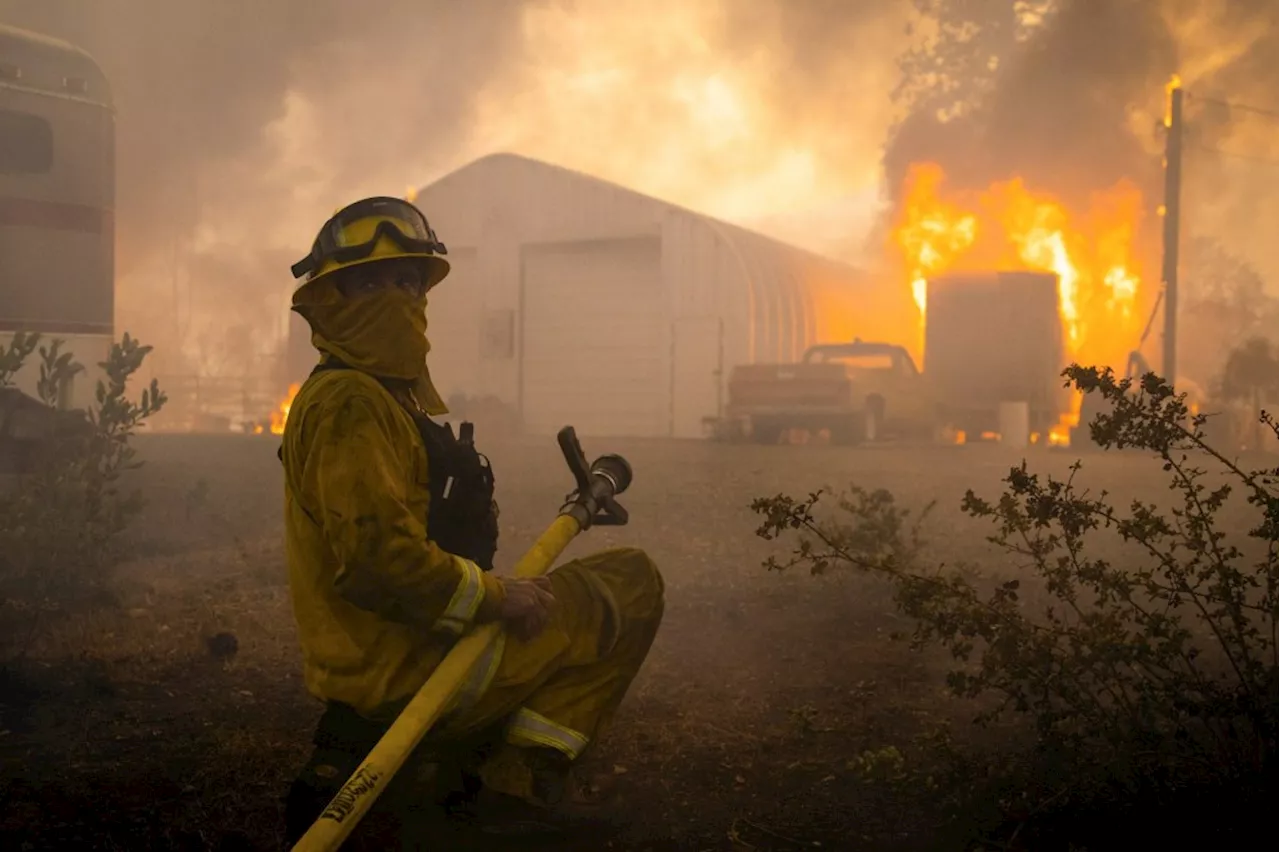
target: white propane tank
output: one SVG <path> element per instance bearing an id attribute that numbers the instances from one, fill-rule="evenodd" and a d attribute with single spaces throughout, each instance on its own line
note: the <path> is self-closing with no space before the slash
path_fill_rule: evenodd
<path id="1" fill-rule="evenodd" d="M 1010 448 L 1018 450 L 1026 449 L 1029 442 L 1029 404 L 1025 402 L 1001 402 L 999 406 L 999 431 L 1001 443 Z"/>

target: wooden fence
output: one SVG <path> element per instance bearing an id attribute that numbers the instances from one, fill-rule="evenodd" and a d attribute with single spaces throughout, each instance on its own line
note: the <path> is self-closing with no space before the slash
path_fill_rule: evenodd
<path id="1" fill-rule="evenodd" d="M 148 431 L 163 432 L 251 432 L 258 428 L 267 429 L 273 412 L 278 412 L 287 395 L 287 388 L 282 388 L 278 381 L 258 376 L 248 377 L 217 377 L 182 375 L 157 375 L 156 379 L 167 400 L 165 406 L 148 424 Z"/>

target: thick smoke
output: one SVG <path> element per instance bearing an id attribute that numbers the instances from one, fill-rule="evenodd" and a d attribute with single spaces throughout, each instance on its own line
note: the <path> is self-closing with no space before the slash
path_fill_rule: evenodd
<path id="1" fill-rule="evenodd" d="M 113 85 L 118 111 L 118 227 L 119 321 L 155 344 L 161 370 L 184 370 L 171 355 L 183 340 L 197 370 L 242 373 L 258 352 L 232 352 L 247 339 L 270 350 L 283 319 L 289 264 L 304 252 L 321 215 L 360 191 L 401 193 L 464 140 L 474 91 L 504 64 L 519 39 L 519 3 L 500 0 L 459 3 L 386 0 L 370 7 L 333 0 L 198 0 L 0 0 L 0 20 L 70 40 L 95 55 Z"/>
<path id="2" fill-rule="evenodd" d="M 749 223 L 819 248 L 809 237 L 816 231 L 847 240 L 851 230 L 847 221 L 807 222 L 797 228 L 795 217 L 819 205 L 877 187 L 884 132 L 891 119 L 896 56 L 905 44 L 906 3 L 900 0 L 872 3 L 706 0 L 613 0 L 606 2 L 532 5 L 526 17 L 523 65 L 482 95 L 477 132 L 483 147 L 508 148 L 573 167 L 711 215 Z"/>
<path id="3" fill-rule="evenodd" d="M 862 4 L 769 0 L 745 5 L 729 0 L 592 0 L 583 2 L 396 0 L 369 5 L 320 0 L 0 0 L 0 20 L 71 40 L 96 56 L 115 87 L 119 111 L 119 324 L 155 343 L 157 370 L 237 374 L 268 361 L 286 314 L 287 265 L 305 250 L 322 216 L 362 193 L 401 193 L 493 150 L 511 150 L 559 163 L 715 214 L 742 220 L 801 210 L 817 199 L 875 186 L 901 27 L 901 2 Z"/>
<path id="4" fill-rule="evenodd" d="M 1177 72 L 1191 93 L 1227 95 L 1274 107 L 1277 97 L 1277 6 L 1264 0 L 1226 3 L 1135 0 L 1061 0 L 1019 40 L 1012 36 L 1017 24 L 1011 3 L 928 4 L 950 24 L 971 23 L 977 30 L 927 47 L 928 65 L 916 54 L 904 59 L 906 75 L 923 80 L 930 73 L 952 73 L 955 90 L 941 95 L 938 87 L 922 96 L 891 136 L 884 159 L 889 187 L 897 189 L 910 163 L 930 159 L 940 163 L 960 186 L 981 187 L 1015 173 L 1070 197 L 1084 179 L 1086 189 L 1127 177 L 1149 188 L 1160 179 L 1160 163 L 1150 156 L 1160 148 L 1158 124 L 1164 113 L 1164 84 Z M 1218 109 L 1189 115 L 1202 142 L 1249 131 Z M 957 118 L 945 114 L 954 102 L 966 108 Z M 1274 149 L 1274 123 L 1267 138 Z"/>
<path id="5" fill-rule="evenodd" d="M 287 312 L 288 264 L 306 249 L 320 218 L 363 193 L 402 193 L 488 152 L 510 150 L 564 165 L 830 253 L 855 258 L 871 200 L 882 185 L 892 193 L 912 160 L 939 160 L 959 186 L 980 187 L 1015 174 L 1069 199 L 1124 177 L 1142 186 L 1155 224 L 1164 82 L 1178 70 L 1191 91 L 1267 105 L 1276 104 L 1276 7 L 1261 0 L 886 0 L 879 2 L 763 0 L 391 0 L 370 6 L 327 0 L 0 0 L 0 20 L 68 39 L 93 52 L 114 84 L 119 110 L 119 324 L 155 344 L 158 371 L 244 374 L 270 365 Z M 1229 250 L 1246 256 L 1275 290 L 1275 172 L 1188 152 L 1186 229 L 1222 231 Z M 1275 124 L 1191 102 L 1197 145 L 1275 156 Z M 899 57 L 937 35 L 936 51 Z"/>
<path id="6" fill-rule="evenodd" d="M 165 228 L 190 229 L 201 219 L 200 207 L 236 197 L 247 214 L 263 200 L 263 184 L 252 180 L 223 189 L 219 178 L 227 172 L 249 171 L 277 153 L 264 129 L 285 115 L 289 90 L 323 107 L 315 131 L 321 135 L 328 180 L 338 185 L 401 155 L 402 136 L 411 131 L 419 150 L 443 150 L 461 136 L 472 91 L 498 66 L 518 33 L 518 3 L 495 0 L 467 3 L 472 14 L 458 15 L 459 3 L 387 0 L 367 9 L 337 0 L 201 0 L 192 3 L 161 0 L 1 0 L 0 19 L 69 39 L 95 56 L 113 82 L 119 114 L 119 192 L 123 274 L 148 253 Z M 357 83 L 370 107 L 353 112 L 343 95 Z"/>
<path id="7" fill-rule="evenodd" d="M 1276 119 L 1222 107 L 1208 98 L 1242 101 L 1274 110 L 1277 100 L 1277 4 L 1265 0 L 1222 2 L 1182 0 L 1062 0 L 1045 6 L 1045 14 L 1018 37 L 1017 4 L 925 2 L 945 23 L 942 39 L 903 59 L 909 88 L 914 76 L 918 100 L 888 140 L 884 159 L 887 189 L 895 198 L 909 165 L 923 160 L 941 163 L 955 189 L 978 189 L 1017 176 L 1080 209 L 1087 206 L 1088 194 L 1125 178 L 1142 188 L 1148 212 L 1142 237 L 1150 279 L 1158 268 L 1159 218 L 1154 213 L 1163 196 L 1162 148 L 1166 82 L 1178 72 L 1188 93 L 1182 224 L 1186 244 L 1207 236 L 1254 265 L 1274 290 L 1277 275 L 1274 236 L 1277 222 L 1275 181 Z M 1262 162 L 1233 159 L 1216 151 L 1244 153 Z M 951 88 L 935 84 L 949 71 Z M 1156 292 L 1155 282 L 1148 281 L 1148 298 Z M 964 32 L 964 21 L 978 26 Z"/>
<path id="8" fill-rule="evenodd" d="M 886 174 L 891 186 L 898 187 L 909 163 L 925 160 L 938 161 L 957 185 L 977 188 L 1015 175 L 1065 196 L 1069 202 L 1077 192 L 1108 185 L 1124 177 L 1149 185 L 1160 169 L 1128 126 L 1129 113 L 1134 104 L 1148 104 L 1161 93 L 1175 62 L 1175 49 L 1154 3 L 1117 0 L 1074 0 L 1021 43 L 1011 43 L 997 61 L 992 87 L 974 108 L 955 119 L 941 123 L 934 114 L 917 111 L 903 124 L 886 153 Z"/>

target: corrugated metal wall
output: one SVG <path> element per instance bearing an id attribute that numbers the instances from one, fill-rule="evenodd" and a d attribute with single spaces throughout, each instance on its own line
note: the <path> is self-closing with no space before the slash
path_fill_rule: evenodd
<path id="1" fill-rule="evenodd" d="M 585 243 L 651 236 L 662 239 L 661 290 L 669 323 L 669 339 L 652 341 L 669 359 L 671 391 L 670 434 L 688 438 L 700 434 L 702 417 L 716 416 L 729 370 L 739 363 L 797 359 L 805 348 L 845 324 L 824 320 L 824 315 L 875 299 L 871 280 L 857 271 L 770 239 L 581 174 L 514 155 L 498 154 L 478 160 L 423 189 L 416 198 L 445 244 L 474 250 L 465 280 L 447 280 L 441 287 L 462 286 L 473 292 L 474 310 L 459 309 L 454 294 L 441 294 L 439 311 L 431 311 L 432 328 L 448 325 L 451 344 L 461 335 L 502 341 L 503 328 L 513 327 L 511 345 L 480 346 L 477 367 L 467 375 L 481 386 L 473 392 L 493 394 L 513 403 L 520 399 L 521 322 L 509 318 L 520 310 L 524 253 L 534 247 L 567 242 Z"/>

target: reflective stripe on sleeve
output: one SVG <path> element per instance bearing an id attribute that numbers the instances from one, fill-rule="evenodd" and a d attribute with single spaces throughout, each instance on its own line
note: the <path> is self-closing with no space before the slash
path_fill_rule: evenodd
<path id="1" fill-rule="evenodd" d="M 470 710 L 482 699 L 493 681 L 504 653 L 506 637 L 505 632 L 499 632 L 496 639 L 490 645 L 469 672 L 466 680 L 449 704 L 443 716 L 448 719 L 454 719 Z"/>
<path id="2" fill-rule="evenodd" d="M 561 725 L 527 708 L 522 708 L 513 715 L 506 734 L 509 743 L 519 746 L 541 746 L 557 749 L 572 759 L 576 759 L 585 749 L 589 742 L 589 738 L 583 734 Z"/>
<path id="3" fill-rule="evenodd" d="M 461 569 L 462 577 L 445 611 L 433 625 L 432 630 L 459 636 L 471 625 L 484 595 L 484 588 L 481 570 L 477 564 L 460 557 L 455 557 Z"/>

